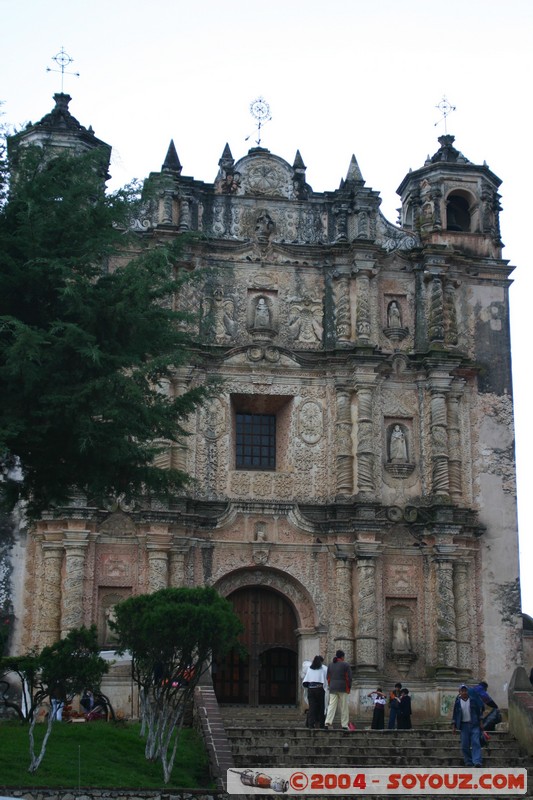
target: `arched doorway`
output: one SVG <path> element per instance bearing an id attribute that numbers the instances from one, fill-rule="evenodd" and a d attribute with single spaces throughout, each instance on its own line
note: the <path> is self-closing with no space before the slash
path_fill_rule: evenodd
<path id="1" fill-rule="evenodd" d="M 261 587 L 247 587 L 235 591 L 227 598 L 232 604 L 235 612 L 245 626 L 240 640 L 248 654 L 244 657 L 233 651 L 224 659 L 213 659 L 213 681 L 218 701 L 222 703 L 238 703 L 254 705 L 295 704 L 297 687 L 297 640 L 296 635 L 297 621 L 293 608 L 283 596 L 274 590 Z"/>

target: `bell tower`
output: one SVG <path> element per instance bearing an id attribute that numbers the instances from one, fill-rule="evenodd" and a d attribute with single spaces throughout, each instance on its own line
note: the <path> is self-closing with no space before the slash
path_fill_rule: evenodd
<path id="1" fill-rule="evenodd" d="M 428 157 L 423 167 L 408 173 L 397 190 L 401 198 L 401 225 L 418 233 L 425 245 L 447 245 L 470 256 L 500 258 L 502 246 L 499 224 L 500 198 L 498 191 L 501 181 L 486 165 L 475 165 L 454 147 L 455 136 L 446 134 L 438 138 L 440 147 L 432 157 Z"/>
<path id="2" fill-rule="evenodd" d="M 93 150 L 99 149 L 102 154 L 102 160 L 106 180 L 110 177 L 107 173 L 111 155 L 111 146 L 96 137 L 91 126 L 85 128 L 71 113 L 68 107 L 71 100 L 71 96 L 62 92 L 54 94 L 55 107 L 38 122 L 29 124 L 20 132 L 8 138 L 8 151 L 11 164 L 16 166 L 18 148 L 32 145 L 41 147 L 48 150 L 51 155 L 60 151 L 70 151 L 74 156 Z"/>

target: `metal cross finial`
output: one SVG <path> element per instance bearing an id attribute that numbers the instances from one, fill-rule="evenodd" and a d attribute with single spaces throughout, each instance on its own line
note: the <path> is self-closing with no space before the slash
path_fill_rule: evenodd
<path id="1" fill-rule="evenodd" d="M 272 119 L 270 112 L 270 105 L 261 97 L 259 97 L 250 103 L 250 111 L 252 115 L 257 122 L 257 137 L 256 143 L 259 148 L 261 142 L 261 130 L 262 126 Z M 247 140 L 251 137 L 249 136 L 244 140 Z"/>
<path id="2" fill-rule="evenodd" d="M 66 68 L 69 64 L 73 63 L 74 59 L 68 55 L 62 47 L 59 53 L 56 54 L 52 59 L 59 66 L 58 70 L 48 67 L 47 67 L 46 71 L 51 72 L 61 72 L 61 93 L 63 93 L 64 76 L 65 74 L 72 75 L 79 77 L 79 73 L 67 71 Z"/>
<path id="3" fill-rule="evenodd" d="M 444 123 L 445 134 L 447 134 L 447 116 L 452 112 L 456 110 L 456 107 L 450 104 L 446 97 L 447 96 L 443 96 L 442 101 L 435 107 L 440 110 L 442 115 L 442 119 L 437 121 L 434 125 L 437 126 L 443 119 Z"/>

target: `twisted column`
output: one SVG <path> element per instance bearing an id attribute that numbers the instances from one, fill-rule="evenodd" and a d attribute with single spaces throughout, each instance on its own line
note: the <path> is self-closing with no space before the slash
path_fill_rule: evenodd
<path id="1" fill-rule="evenodd" d="M 170 586 L 176 588 L 185 586 L 185 561 L 188 547 L 183 544 L 173 544 L 170 550 Z"/>
<path id="2" fill-rule="evenodd" d="M 39 626 L 41 634 L 39 648 L 52 644 L 60 638 L 61 630 L 61 573 L 64 553 L 62 539 L 62 534 L 50 534 L 46 533 L 42 544 L 43 556 L 43 576 Z M 61 540 L 56 537 L 61 536 Z"/>
<path id="3" fill-rule="evenodd" d="M 457 665 L 461 671 L 471 670 L 472 666 L 472 651 L 470 625 L 469 576 L 469 564 L 463 561 L 456 561 L 454 564 L 454 583 L 455 609 L 457 640 Z"/>
<path id="4" fill-rule="evenodd" d="M 376 545 L 363 544 L 357 547 L 357 568 L 358 602 L 356 632 L 356 662 L 358 675 L 371 676 L 378 670 L 378 630 L 376 566 L 376 559 L 378 552 Z"/>
<path id="5" fill-rule="evenodd" d="M 336 645 L 335 649 L 342 649 L 345 653 L 345 659 L 349 664 L 353 663 L 354 653 L 353 616 L 352 598 L 353 594 L 352 587 L 352 570 L 353 556 L 348 556 L 340 550 L 336 555 L 335 607 L 336 605 L 334 637 Z"/>
<path id="6" fill-rule="evenodd" d="M 447 345 L 455 346 L 458 342 L 458 329 L 456 303 L 456 287 L 455 283 L 447 280 L 444 291 L 444 298 L 446 322 L 445 341 Z"/>
<path id="7" fill-rule="evenodd" d="M 455 609 L 453 563 L 449 557 L 438 555 L 435 561 L 436 577 L 437 581 L 436 604 L 437 644 L 437 669 L 441 672 L 455 671 L 457 664 L 457 637 Z"/>
<path id="8" fill-rule="evenodd" d="M 169 587 L 169 571 L 168 567 L 169 561 L 169 542 L 167 536 L 160 536 L 149 535 L 147 543 L 148 561 L 148 587 L 150 593 L 155 592 L 161 589 Z"/>
<path id="9" fill-rule="evenodd" d="M 191 225 L 191 198 L 187 196 L 180 196 L 179 213 L 179 223 L 178 227 L 179 231 L 186 231 L 190 229 Z"/>
<path id="10" fill-rule="evenodd" d="M 372 404 L 373 392 L 371 388 L 367 387 L 360 387 L 357 389 L 358 403 L 357 455 L 358 488 L 360 492 L 373 493 L 375 489 L 374 474 L 373 426 L 372 421 Z"/>
<path id="11" fill-rule="evenodd" d="M 432 474 L 432 490 L 435 495 L 449 495 L 448 444 L 446 394 L 442 390 L 433 388 L 430 402 L 431 416 Z"/>
<path id="12" fill-rule="evenodd" d="M 458 394 L 452 393 L 448 399 L 448 446 L 449 458 L 448 462 L 449 476 L 449 489 L 450 497 L 457 502 L 461 500 L 462 496 L 462 455 L 460 425 L 460 398 Z"/>
<path id="13" fill-rule="evenodd" d="M 337 279 L 335 285 L 335 314 L 336 336 L 338 342 L 349 342 L 352 337 L 350 298 L 350 280 L 348 275 L 340 275 Z"/>
<path id="14" fill-rule="evenodd" d="M 361 343 L 365 343 L 369 341 L 371 332 L 370 315 L 370 280 L 369 275 L 365 272 L 358 272 L 356 280 L 356 322 L 357 338 Z"/>
<path id="15" fill-rule="evenodd" d="M 62 603 L 61 637 L 64 638 L 70 630 L 81 627 L 84 623 L 83 614 L 84 571 L 86 554 L 88 546 L 89 531 L 64 531 L 65 573 L 63 582 Z"/>
<path id="16" fill-rule="evenodd" d="M 351 395 L 346 391 L 338 391 L 336 401 L 337 412 L 336 429 L 336 442 L 337 446 L 336 461 L 336 471 L 337 493 L 351 495 L 353 492 L 353 454 L 351 408 Z"/>
<path id="17" fill-rule="evenodd" d="M 444 308 L 442 278 L 434 274 L 431 281 L 430 298 L 429 333 L 430 341 L 444 341 L 445 332 L 444 331 Z"/>

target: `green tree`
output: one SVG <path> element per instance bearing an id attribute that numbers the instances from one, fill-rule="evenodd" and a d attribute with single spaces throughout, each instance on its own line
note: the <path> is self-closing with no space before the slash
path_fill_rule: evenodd
<path id="1" fill-rule="evenodd" d="M 35 772 L 44 758 L 48 741 L 57 712 L 52 701 L 57 700 L 66 704 L 88 687 L 98 691 L 103 676 L 108 671 L 109 665 L 99 654 L 96 626 L 84 627 L 70 631 L 65 638 L 43 649 L 40 654 L 30 654 L 19 657 L 6 657 L 0 660 L 0 683 L 4 705 L 15 710 L 21 720 L 29 720 L 30 759 L 29 772 Z M 35 748 L 34 730 L 39 709 L 46 700 L 50 703 L 47 728 L 38 754 Z M 10 683 L 6 679 L 10 673 L 18 675 L 20 683 L 21 699 L 19 703 L 9 698 Z"/>
<path id="2" fill-rule="evenodd" d="M 186 270 L 179 270 L 182 240 L 160 241 L 152 234 L 134 234 L 130 227 L 144 201 L 135 186 L 107 194 L 104 189 L 105 164 L 99 151 L 70 155 L 27 145 L 17 150 L 7 199 L 0 208 L 0 459 L 3 503 L 10 509 L 19 498 L 27 501 L 30 516 L 81 493 L 94 502 L 107 495 L 135 495 L 142 491 L 163 495 L 179 490 L 187 479 L 181 471 L 155 467 L 153 458 L 163 447 L 184 437 L 183 421 L 209 391 L 198 385 L 178 397 L 164 388 L 172 384 L 175 368 L 186 361 L 189 342 L 185 323 L 191 318 L 175 310 L 172 298 L 180 291 Z"/>
<path id="3" fill-rule="evenodd" d="M 180 731 L 183 723 L 184 711 L 201 676 L 210 667 L 213 650 L 222 655 L 237 644 L 242 627 L 229 602 L 211 588 L 164 589 L 154 593 L 130 598 L 116 605 L 114 626 L 122 651 L 130 651 L 132 659 L 132 675 L 139 689 L 143 732 L 146 736 L 145 756 L 150 760 L 161 760 L 165 783 L 170 779 Z"/>

